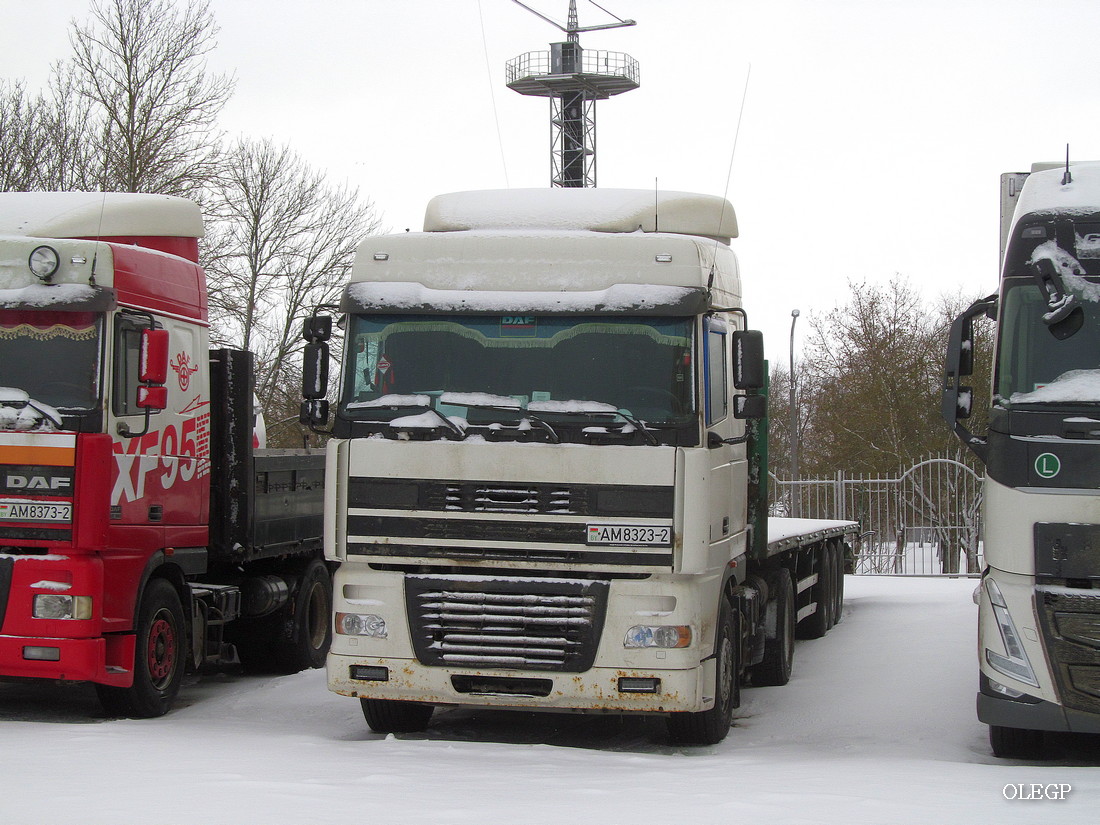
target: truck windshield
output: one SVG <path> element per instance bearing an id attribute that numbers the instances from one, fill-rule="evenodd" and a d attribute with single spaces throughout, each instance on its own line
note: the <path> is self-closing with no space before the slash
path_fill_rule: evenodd
<path id="1" fill-rule="evenodd" d="M 1030 279 L 1012 278 L 1007 281 L 1001 311 L 996 384 L 997 399 L 1001 404 L 1064 403 L 1100 403 L 1100 349 L 1096 344 L 1096 330 L 1100 328 L 1100 279 L 1092 276 L 1064 276 L 1065 288 L 1077 297 L 1085 315 L 1084 328 L 1065 340 L 1057 340 L 1041 317 L 1049 311 L 1045 297 Z"/>
<path id="2" fill-rule="evenodd" d="M 554 419 L 549 426 L 558 428 L 563 417 L 601 416 L 618 425 L 631 419 L 651 425 L 685 424 L 694 420 L 694 396 L 691 355 L 693 319 L 610 316 L 459 316 L 369 315 L 350 318 L 342 409 L 351 418 L 371 419 L 380 407 L 400 405 L 403 398 L 411 409 L 427 407 L 472 423 L 531 413 L 531 418 Z"/>
<path id="3" fill-rule="evenodd" d="M 33 400 L 61 410 L 88 410 L 97 407 L 99 395 L 100 355 L 100 322 L 97 313 L 33 310 L 0 310 L 0 386 L 23 391 Z"/>

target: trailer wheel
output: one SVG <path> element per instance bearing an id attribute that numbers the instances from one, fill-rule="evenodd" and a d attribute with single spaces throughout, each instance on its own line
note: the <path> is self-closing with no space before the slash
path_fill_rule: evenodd
<path id="1" fill-rule="evenodd" d="M 833 626 L 839 624 L 842 619 L 844 599 L 845 575 L 845 556 L 843 543 L 833 544 L 833 550 L 836 562 L 835 566 L 834 591 L 835 596 L 833 614 Z"/>
<path id="2" fill-rule="evenodd" d="M 728 733 L 732 723 L 734 709 L 739 706 L 740 652 L 740 627 L 738 612 L 733 610 L 728 600 L 723 596 L 719 611 L 715 652 L 715 699 L 713 707 L 708 710 L 697 712 L 671 712 L 666 720 L 670 738 L 674 744 L 697 745 L 710 745 L 720 743 Z"/>
<path id="3" fill-rule="evenodd" d="M 332 578 L 325 564 L 317 558 L 309 563 L 301 577 L 292 608 L 284 617 L 282 637 L 277 641 L 274 650 L 275 665 L 280 671 L 290 673 L 323 666 L 331 643 L 332 627 Z"/>
<path id="4" fill-rule="evenodd" d="M 127 689 L 96 684 L 97 696 L 108 714 L 141 718 L 151 718 L 164 715 L 172 706 L 181 686 L 185 668 L 186 645 L 184 615 L 179 596 L 173 586 L 165 579 L 155 578 L 149 582 L 141 599 L 137 623 L 133 685 Z"/>
<path id="5" fill-rule="evenodd" d="M 834 566 L 831 561 L 832 556 L 824 545 L 818 549 L 815 555 L 815 568 L 819 579 L 811 590 L 811 601 L 817 603 L 815 612 L 798 623 L 797 631 L 799 638 L 814 639 L 823 637 L 832 626 L 833 603 L 835 598 L 834 573 Z"/>
<path id="6" fill-rule="evenodd" d="M 775 595 L 776 625 L 776 634 L 774 638 L 766 639 L 763 660 L 752 668 L 751 673 L 753 686 L 779 686 L 787 684 L 791 676 L 793 665 L 795 622 L 795 604 L 794 589 L 790 573 L 784 568 L 780 568 L 768 582 Z"/>
<path id="7" fill-rule="evenodd" d="M 364 717 L 372 731 L 379 733 L 402 733 L 423 731 L 427 728 L 435 707 L 430 704 L 406 701 L 372 699 L 362 698 L 360 700 Z"/>
<path id="8" fill-rule="evenodd" d="M 1033 760 L 1041 757 L 1044 736 L 1043 731 L 990 725 L 989 730 L 989 741 L 994 755 L 1000 758 L 1025 759 Z"/>

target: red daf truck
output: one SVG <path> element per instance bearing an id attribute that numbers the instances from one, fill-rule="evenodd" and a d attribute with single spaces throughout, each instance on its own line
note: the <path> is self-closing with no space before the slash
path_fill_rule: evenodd
<path id="1" fill-rule="evenodd" d="M 242 350 L 209 350 L 206 278 L 197 261 L 203 226 L 198 205 L 184 199 L 146 194 L 0 193 L 0 678 L 93 682 L 108 713 L 150 718 L 169 711 L 186 671 L 237 657 L 249 668 L 291 671 L 323 665 L 330 639 L 331 574 L 322 557 L 324 452 L 255 449 L 252 356 Z"/>

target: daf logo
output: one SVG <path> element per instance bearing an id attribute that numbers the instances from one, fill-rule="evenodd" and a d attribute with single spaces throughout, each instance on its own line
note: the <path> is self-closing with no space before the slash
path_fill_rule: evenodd
<path id="1" fill-rule="evenodd" d="M 6 484 L 9 489 L 48 490 L 56 491 L 61 490 L 69 491 L 71 483 L 69 479 L 62 477 L 28 476 L 8 474 L 6 478 Z"/>

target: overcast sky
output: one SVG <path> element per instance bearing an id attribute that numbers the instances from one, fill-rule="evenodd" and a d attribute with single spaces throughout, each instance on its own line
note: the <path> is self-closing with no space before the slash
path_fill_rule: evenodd
<path id="1" fill-rule="evenodd" d="M 765 330 L 770 359 L 786 364 L 791 310 L 798 307 L 797 347 L 808 330 L 808 316 L 822 315 L 848 298 L 848 281 L 884 282 L 898 272 L 920 287 L 929 302 L 945 291 L 984 296 L 997 286 L 998 174 L 1063 156 L 1067 142 L 1075 159 L 1100 159 L 1100 48 L 1100 2 L 1089 0 L 736 0 L 599 0 L 601 6 L 638 25 L 581 35 L 583 48 L 625 52 L 640 62 L 641 88 L 597 105 L 597 176 L 600 187 L 654 188 L 726 194 L 736 208 L 742 235 L 733 245 L 740 258 L 750 324 Z M 225 131 L 285 142 L 337 182 L 348 181 L 372 200 L 390 230 L 419 229 L 427 200 L 436 193 L 468 189 L 548 186 L 550 172 L 549 103 L 514 93 L 505 86 L 505 61 L 565 38 L 560 31 L 509 0 L 211 0 L 220 31 L 211 69 L 236 75 L 238 90 L 221 118 Z M 4 24 L 0 28 L 0 77 L 42 87 L 52 61 L 70 56 L 65 20 L 88 17 L 87 0 L 3 0 Z M 568 0 L 527 0 L 527 4 L 564 24 Z M 577 0 L 581 26 L 612 21 L 588 0 Z M 734 152 L 746 76 L 747 96 Z"/>

